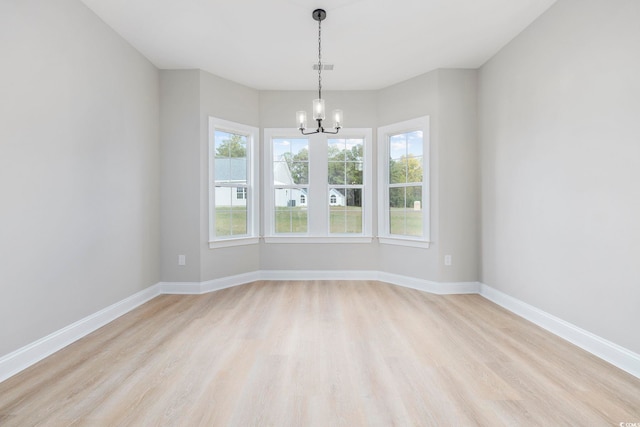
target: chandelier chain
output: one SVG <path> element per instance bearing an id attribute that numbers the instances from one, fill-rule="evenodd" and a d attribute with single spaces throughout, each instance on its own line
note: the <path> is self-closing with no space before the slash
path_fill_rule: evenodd
<path id="1" fill-rule="evenodd" d="M 322 79 L 321 75 L 322 67 L 321 45 L 321 20 L 318 20 L 318 89 L 319 95 L 318 93 L 318 98 L 321 99 Z"/>

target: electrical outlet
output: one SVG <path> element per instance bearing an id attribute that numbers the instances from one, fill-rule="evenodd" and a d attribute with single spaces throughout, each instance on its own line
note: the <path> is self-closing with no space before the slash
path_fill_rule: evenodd
<path id="1" fill-rule="evenodd" d="M 451 266 L 452 264 L 452 256 L 450 255 L 445 255 L 444 258 L 444 264 L 447 266 Z"/>
<path id="2" fill-rule="evenodd" d="M 186 265 L 186 255 L 178 255 L 178 264 L 179 266 L 183 266 Z"/>

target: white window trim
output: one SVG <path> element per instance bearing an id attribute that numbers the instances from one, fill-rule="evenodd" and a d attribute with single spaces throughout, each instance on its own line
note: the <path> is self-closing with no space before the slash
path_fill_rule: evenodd
<path id="1" fill-rule="evenodd" d="M 208 187 L 209 195 L 209 249 L 243 245 L 255 244 L 259 243 L 259 175 L 257 169 L 258 162 L 256 158 L 259 152 L 257 148 L 259 144 L 259 129 L 255 127 L 209 116 L 209 149 L 208 153 L 209 161 Z M 216 130 L 245 135 L 247 139 L 247 157 L 248 161 L 247 170 L 247 225 L 248 231 L 246 235 L 216 237 L 215 232 L 215 137 Z"/>
<path id="2" fill-rule="evenodd" d="M 269 243 L 370 243 L 373 239 L 373 161 L 372 128 L 343 128 L 338 135 L 322 134 L 308 135 L 310 147 L 309 182 L 309 196 L 307 200 L 310 218 L 308 232 L 303 234 L 295 234 L 275 233 L 274 227 L 273 172 L 273 150 L 272 139 L 277 138 L 301 138 L 300 130 L 293 128 L 265 128 L 263 136 L 265 147 L 263 179 L 264 185 L 264 242 Z M 328 234 L 328 211 L 327 156 L 328 148 L 326 142 L 328 138 L 364 138 L 363 193 L 365 204 L 363 211 L 362 233 L 356 234 Z M 321 215 L 315 206 L 327 206 Z M 324 149 L 314 148 L 319 146 L 323 145 Z M 311 217 L 313 208 L 314 221 Z"/>
<path id="3" fill-rule="evenodd" d="M 430 161 L 430 139 L 429 117 L 425 116 L 397 123 L 378 128 L 377 142 L 378 146 L 378 182 L 380 199 L 378 201 L 378 239 L 380 243 L 413 247 L 428 248 L 430 244 L 430 171 L 429 167 Z M 423 237 L 395 235 L 389 233 L 389 185 L 388 181 L 389 173 L 389 147 L 388 140 L 390 135 L 418 130 L 423 130 L 423 181 L 422 185 Z"/>

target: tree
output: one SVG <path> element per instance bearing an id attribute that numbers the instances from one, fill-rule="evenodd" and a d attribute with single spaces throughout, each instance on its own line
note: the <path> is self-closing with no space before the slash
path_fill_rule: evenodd
<path id="1" fill-rule="evenodd" d="M 363 172 L 362 168 L 363 156 L 363 144 L 358 144 L 349 149 L 340 149 L 334 145 L 329 145 L 328 157 L 329 161 L 328 168 L 328 175 L 329 183 L 333 185 L 361 185 L 363 182 Z"/>
<path id="2" fill-rule="evenodd" d="M 231 134 L 231 138 L 223 140 L 221 144 L 216 147 L 216 157 L 221 158 L 246 158 L 246 137 L 241 135 Z"/>
<path id="3" fill-rule="evenodd" d="M 285 153 L 283 156 L 286 162 L 292 177 L 293 183 L 298 184 L 308 184 L 309 156 L 308 148 L 304 148 L 294 155 L 289 152 Z"/>
<path id="4" fill-rule="evenodd" d="M 412 207 L 416 200 L 421 201 L 421 188 L 423 177 L 423 173 L 421 159 L 410 154 L 407 156 L 401 156 L 399 160 L 389 159 L 389 182 L 392 184 L 405 184 L 415 183 L 417 186 L 397 187 L 389 191 L 390 206 L 395 207 Z"/>

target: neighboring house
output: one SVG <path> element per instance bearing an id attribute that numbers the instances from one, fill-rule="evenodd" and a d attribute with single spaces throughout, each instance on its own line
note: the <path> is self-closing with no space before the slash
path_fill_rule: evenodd
<path id="1" fill-rule="evenodd" d="M 329 193 L 329 205 L 332 206 L 345 206 L 346 204 L 346 197 L 336 189 L 332 188 Z"/>
<path id="2" fill-rule="evenodd" d="M 276 190 L 275 201 L 275 207 L 286 207 L 299 206 L 306 207 L 308 204 L 308 196 L 307 189 L 289 188 L 285 188 Z M 288 164 L 281 156 L 280 159 L 273 163 L 273 171 L 274 183 L 276 187 L 280 185 L 286 186 L 295 184 L 294 183 Z"/>
<path id="3" fill-rule="evenodd" d="M 246 183 L 246 158 L 216 158 L 214 166 L 215 179 L 216 183 L 232 184 L 230 186 L 216 186 L 215 191 L 216 206 L 246 206 L 247 194 L 245 187 L 236 187 L 232 185 Z M 295 206 L 304 207 L 308 206 L 308 189 L 285 188 L 277 191 L 275 201 L 276 207 L 288 207 Z M 275 185 L 293 185 L 293 180 L 290 170 L 286 161 L 276 161 L 274 165 L 273 173 Z M 346 206 L 346 201 L 344 195 L 335 189 L 331 189 L 329 195 L 329 206 Z"/>
<path id="4" fill-rule="evenodd" d="M 231 184 L 231 186 L 215 186 L 215 199 L 217 207 L 226 206 L 246 206 L 247 196 L 247 187 L 236 187 L 232 184 L 246 184 L 247 180 L 247 158 L 216 158 L 214 165 L 215 183 Z"/>

